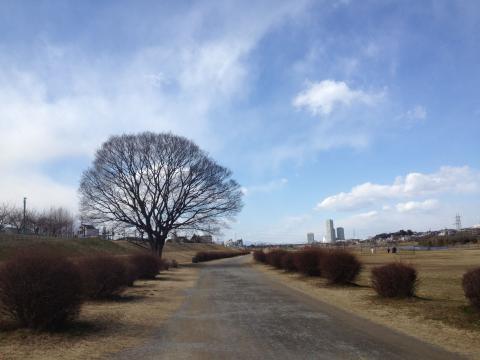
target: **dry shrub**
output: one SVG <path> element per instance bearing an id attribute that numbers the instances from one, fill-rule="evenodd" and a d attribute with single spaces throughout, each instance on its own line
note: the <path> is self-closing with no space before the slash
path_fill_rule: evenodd
<path id="1" fill-rule="evenodd" d="M 352 283 L 361 271 L 362 266 L 360 260 L 353 254 L 343 250 L 334 250 L 327 253 L 323 258 L 320 265 L 322 275 L 327 279 L 330 284 L 345 284 Z"/>
<path id="2" fill-rule="evenodd" d="M 123 261 L 126 271 L 126 284 L 129 288 L 130 287 L 134 286 L 134 282 L 139 279 L 139 272 L 136 266 L 130 262 L 128 258 L 127 259 Z"/>
<path id="3" fill-rule="evenodd" d="M 255 261 L 262 263 L 266 263 L 266 255 L 264 251 L 262 250 L 255 250 L 253 253 L 253 257 Z"/>
<path id="4" fill-rule="evenodd" d="M 283 269 L 288 272 L 293 272 L 297 271 L 297 268 L 295 262 L 295 253 L 293 252 L 286 252 L 283 256 L 281 260 L 282 264 L 282 269 Z"/>
<path id="5" fill-rule="evenodd" d="M 266 253 L 266 262 L 270 265 L 278 269 L 282 269 L 282 260 L 284 256 L 287 252 L 286 250 L 278 249 L 274 249 Z"/>
<path id="6" fill-rule="evenodd" d="M 159 272 L 161 267 L 161 263 L 159 258 L 152 254 L 136 254 L 129 257 L 130 263 L 136 267 L 139 279 L 155 279 Z"/>
<path id="7" fill-rule="evenodd" d="M 18 322 L 21 326 L 38 329 L 58 329 L 78 316 L 82 302 L 83 296 L 82 280 L 75 265 L 61 257 L 43 252 L 25 252 L 16 256 L 4 264 L 0 269 L 0 311 Z"/>
<path id="8" fill-rule="evenodd" d="M 158 262 L 159 260 L 160 271 L 168 271 L 170 268 L 171 264 L 169 260 L 163 259 L 159 259 Z"/>
<path id="9" fill-rule="evenodd" d="M 81 259 L 78 265 L 83 279 L 86 295 L 92 299 L 104 299 L 111 298 L 118 295 L 124 290 L 127 285 L 129 280 L 128 277 L 127 269 L 123 261 L 117 257 L 105 255 L 99 255 Z"/>
<path id="10" fill-rule="evenodd" d="M 467 271 L 463 276 L 462 283 L 464 291 L 465 296 L 469 301 L 473 307 L 480 311 L 480 267 Z"/>
<path id="11" fill-rule="evenodd" d="M 202 252 L 197 252 L 195 256 L 192 258 L 192 262 L 195 263 L 209 261 L 218 259 L 235 257 L 237 256 L 249 254 L 249 251 L 200 251 Z"/>
<path id="12" fill-rule="evenodd" d="M 411 297 L 415 295 L 415 293 L 417 282 L 417 272 L 412 266 L 400 263 L 391 263 L 385 265 L 379 266 L 372 269 L 372 286 L 379 295 L 383 297 Z"/>
<path id="13" fill-rule="evenodd" d="M 172 259 L 171 262 L 171 267 L 174 268 L 178 268 L 179 266 L 178 262 L 174 259 Z"/>
<path id="14" fill-rule="evenodd" d="M 294 261 L 295 266 L 298 271 L 305 275 L 310 276 L 321 276 L 321 263 L 325 255 L 325 250 L 316 248 L 306 248 L 299 251 L 295 252 Z"/>

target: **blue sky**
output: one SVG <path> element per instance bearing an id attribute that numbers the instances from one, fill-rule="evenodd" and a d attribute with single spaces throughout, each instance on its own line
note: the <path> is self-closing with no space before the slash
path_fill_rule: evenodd
<path id="1" fill-rule="evenodd" d="M 190 1 L 186 2 L 132 1 L 4 1 L 0 1 L 0 202 L 20 203 L 26 194 L 32 207 L 66 206 L 76 211 L 78 181 L 97 147 L 111 135 L 125 132 L 170 131 L 191 138 L 232 171 L 245 190 L 245 209 L 223 238 L 237 236 L 253 242 L 304 242 L 307 232 L 314 232 L 317 239 L 323 235 L 325 218 L 331 218 L 351 236 L 354 230 L 361 237 L 402 228 L 425 230 L 452 226 L 456 212 L 461 214 L 464 225 L 480 224 L 480 102 L 478 85 L 480 80 L 480 4 L 475 1 Z"/>

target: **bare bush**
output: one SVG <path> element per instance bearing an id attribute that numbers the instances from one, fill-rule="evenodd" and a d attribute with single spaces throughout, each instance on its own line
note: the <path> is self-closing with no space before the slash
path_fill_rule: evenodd
<path id="1" fill-rule="evenodd" d="M 139 279 L 155 279 L 159 272 L 160 272 L 161 266 L 159 257 L 152 254 L 136 254 L 130 256 L 129 259 L 130 263 L 134 265 L 138 271 L 138 275 Z"/>
<path id="2" fill-rule="evenodd" d="M 262 250 L 255 250 L 253 253 L 253 257 L 255 261 L 262 263 L 266 263 L 266 255 L 264 251 Z"/>
<path id="3" fill-rule="evenodd" d="M 134 286 L 135 281 L 139 279 L 140 275 L 139 276 L 139 271 L 137 267 L 129 261 L 129 259 L 128 258 L 123 260 L 126 271 L 126 286 L 130 287 Z"/>
<path id="4" fill-rule="evenodd" d="M 287 251 L 282 249 L 275 249 L 268 251 L 266 254 L 266 262 L 270 265 L 278 269 L 282 269 L 282 260 Z"/>
<path id="5" fill-rule="evenodd" d="M 371 272 L 372 278 L 372 286 L 379 295 L 383 297 L 411 297 L 415 295 L 415 293 L 417 282 L 417 271 L 411 266 L 400 263 L 391 263 L 373 268 Z"/>
<path id="6" fill-rule="evenodd" d="M 473 307 L 480 311 L 480 267 L 467 271 L 463 276 L 462 283 L 464 291 L 465 296 L 469 301 Z"/>
<path id="7" fill-rule="evenodd" d="M 295 252 L 294 262 L 296 267 L 298 271 L 308 276 L 321 276 L 321 262 L 325 255 L 325 250 L 316 248 L 306 248 L 299 251 Z"/>
<path id="8" fill-rule="evenodd" d="M 104 255 L 100 255 L 98 256 L 88 257 L 81 260 L 78 265 L 84 282 L 85 292 L 88 297 L 94 299 L 106 299 L 114 297 L 122 293 L 129 281 L 126 267 L 123 261 L 117 257 Z"/>
<path id="9" fill-rule="evenodd" d="M 283 256 L 281 260 L 282 264 L 281 263 L 283 269 L 288 272 L 293 272 L 297 271 L 297 269 L 295 261 L 295 252 L 286 252 Z"/>
<path id="10" fill-rule="evenodd" d="M 352 283 L 361 271 L 362 266 L 357 256 L 349 252 L 342 250 L 334 250 L 327 253 L 323 258 L 320 265 L 321 267 L 321 274 L 327 279 L 330 284 L 345 284 Z"/>
<path id="11" fill-rule="evenodd" d="M 16 256 L 0 267 L 0 311 L 15 319 L 21 326 L 38 329 L 56 329 L 63 326 L 78 316 L 83 298 L 82 279 L 76 267 L 66 259 L 37 250 L 33 252 L 26 252 Z"/>

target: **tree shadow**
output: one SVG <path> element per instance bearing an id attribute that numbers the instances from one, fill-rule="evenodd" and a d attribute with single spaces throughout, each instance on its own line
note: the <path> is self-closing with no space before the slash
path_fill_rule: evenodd
<path id="1" fill-rule="evenodd" d="M 186 280 L 179 277 L 165 276 L 160 276 L 162 277 L 158 277 L 157 280 L 162 281 L 167 281 L 182 282 Z"/>
<path id="2" fill-rule="evenodd" d="M 0 322 L 0 333 L 9 334 L 7 333 L 21 332 L 25 334 L 25 336 L 30 336 L 27 334 L 35 334 L 58 335 L 73 337 L 82 337 L 88 335 L 93 335 L 107 330 L 112 325 L 112 321 L 102 320 L 91 321 L 79 320 L 75 320 L 53 329 L 33 329 L 25 327 L 13 320 L 9 320 Z"/>
<path id="3" fill-rule="evenodd" d="M 134 302 L 142 300 L 146 297 L 145 296 L 139 295 L 116 295 L 109 299 L 107 299 L 107 300 L 119 303 L 123 303 Z"/>

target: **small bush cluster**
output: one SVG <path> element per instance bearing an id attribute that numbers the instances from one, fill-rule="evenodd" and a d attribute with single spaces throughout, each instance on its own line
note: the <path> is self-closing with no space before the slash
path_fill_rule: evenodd
<path id="1" fill-rule="evenodd" d="M 0 312 L 7 315 L 24 327 L 39 329 L 58 329 L 76 318 L 79 314 L 82 302 L 86 299 L 107 299 L 120 295 L 127 286 L 132 286 L 137 279 L 154 279 L 160 270 L 167 270 L 171 267 L 178 267 L 178 263 L 174 260 L 170 261 L 162 260 L 151 254 L 138 254 L 127 257 L 119 257 L 106 255 L 86 257 L 73 262 L 57 254 L 37 250 L 19 254 L 0 266 Z"/>
<path id="2" fill-rule="evenodd" d="M 260 250 L 255 251 L 253 255 L 257 262 L 268 264 L 276 268 L 284 270 L 288 272 L 298 272 L 308 276 L 325 276 L 330 284 L 345 284 L 353 282 L 362 269 L 361 263 L 355 255 L 346 251 L 338 250 L 327 251 L 320 248 L 306 248 L 296 251 L 288 251 L 280 249 L 274 249 L 267 252 Z"/>
<path id="3" fill-rule="evenodd" d="M 5 263 L 0 269 L 0 311 L 14 319 L 22 326 L 37 329 L 58 329 L 78 316 L 83 299 L 82 278 L 74 264 L 61 257 L 39 252 L 19 254 Z"/>
<path id="4" fill-rule="evenodd" d="M 174 259 L 173 258 L 170 262 L 171 267 L 174 268 L 178 268 L 179 266 L 178 262 Z"/>
<path id="5" fill-rule="evenodd" d="M 204 251 L 200 252 L 197 252 L 195 256 L 192 259 L 192 263 L 195 263 L 209 261 L 218 259 L 235 257 L 237 256 L 249 254 L 249 251 Z"/>
<path id="6" fill-rule="evenodd" d="M 467 271 L 463 276 L 462 283 L 464 291 L 465 297 L 468 299 L 472 306 L 478 310 L 480 310 L 480 267 Z"/>
<path id="7" fill-rule="evenodd" d="M 377 293 L 381 296 L 390 298 L 397 297 L 401 298 L 404 297 L 411 297 L 415 295 L 415 293 L 417 282 L 417 271 L 412 266 L 400 263 L 391 263 L 373 268 L 371 272 L 372 278 L 372 286 Z"/>

